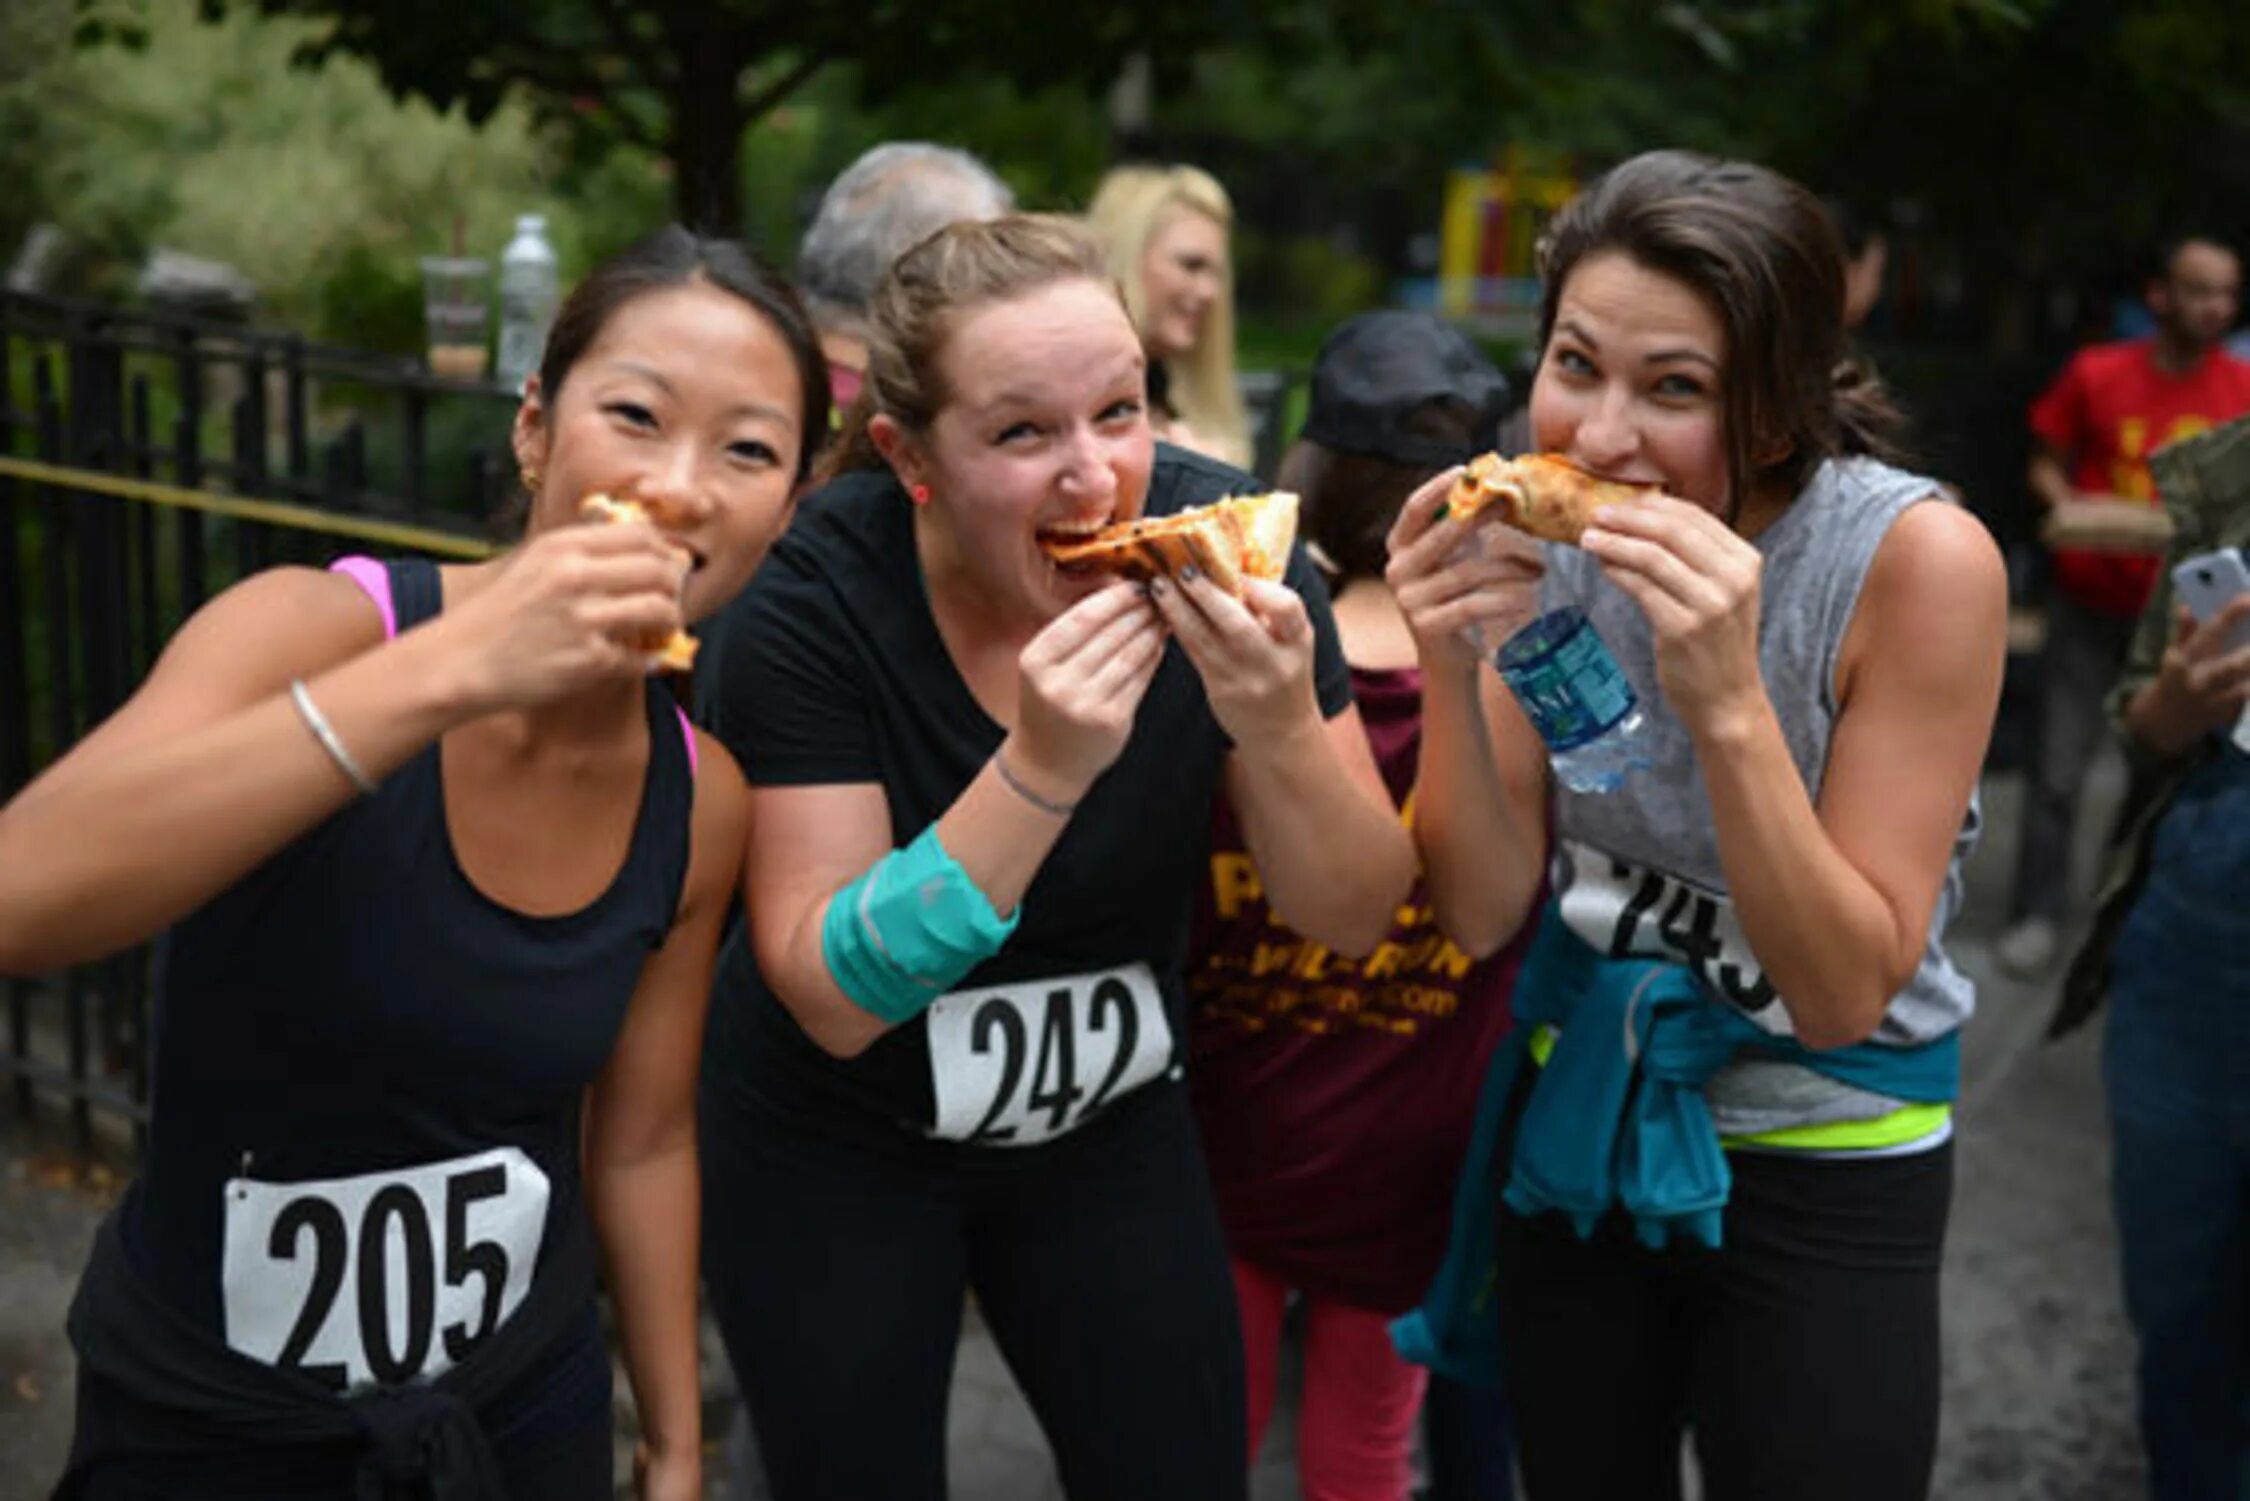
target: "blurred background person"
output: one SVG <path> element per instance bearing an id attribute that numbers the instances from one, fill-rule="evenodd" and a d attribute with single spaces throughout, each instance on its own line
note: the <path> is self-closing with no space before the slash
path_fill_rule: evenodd
<path id="1" fill-rule="evenodd" d="M 1237 384 L 1233 285 L 1229 243 L 1233 214 L 1229 197 L 1215 177 L 1193 166 L 1131 166 L 1112 169 L 1097 187 L 1085 218 L 1107 253 L 1148 358 L 1150 411 L 1159 438 L 1241 466 L 1251 459 L 1249 423 Z"/>
<path id="2" fill-rule="evenodd" d="M 2103 702 L 2124 664 L 2136 619 L 2149 599 L 2158 568 L 2161 531 L 2144 539 L 2108 534 L 2073 540 L 2087 500 L 2157 505 L 2148 457 L 2162 447 L 2250 411 L 2250 365 L 2220 348 L 2238 312 L 2241 272 L 2235 252 L 2211 239 L 2189 236 L 2168 247 L 2145 294 L 2157 327 L 2149 337 L 2097 345 L 2080 351 L 2031 407 L 2030 425 L 2036 440 L 2026 483 L 2050 522 L 2053 570 L 2009 927 L 1995 946 L 2001 965 L 2019 975 L 2037 974 L 2054 960 L 2068 903 L 2076 802 L 2103 732 Z"/>
<path id="3" fill-rule="evenodd" d="M 1292 1293 L 1304 1302 L 1303 1388 L 1296 1431 L 1299 1481 L 1307 1501 L 1403 1501 L 1426 1374 L 1394 1351 L 1388 1323 L 1416 1303 L 1439 1262 L 1486 1064 L 1507 1026 L 1517 947 L 1474 963 L 1438 931 L 1418 890 L 1382 943 L 1365 959 L 1348 959 L 1297 935 L 1269 906 L 1233 809 L 1222 800 L 1214 815 L 1208 884 L 1200 891 L 1189 987 L 1194 1009 L 1189 1080 L 1228 1243 L 1243 1328 L 1252 1463 L 1275 1406 L 1284 1313 Z M 1404 802 L 1414 782 L 1421 734 L 1420 677 L 1414 640 L 1383 578 L 1387 536 L 1401 504 L 1424 480 L 1489 448 L 1510 401 L 1508 382 L 1462 334 L 1429 313 L 1384 310 L 1351 319 L 1328 338 L 1315 365 L 1305 429 L 1282 462 L 1280 484 L 1302 494 L 1305 544 L 1330 581 L 1339 636 L 1362 721 L 1394 802 Z M 1498 1392 L 1439 1392 L 1445 1378 L 1431 1381 L 1431 1480 L 1442 1501 L 1486 1501 L 1508 1495 L 1507 1422 Z"/>
<path id="4" fill-rule="evenodd" d="M 1856 332 L 1864 326 L 1882 298 L 1888 266 L 1889 248 L 1887 236 L 1863 214 L 1841 199 L 1831 197 L 1823 200 L 1839 234 L 1845 256 L 1845 295 L 1843 317 L 1846 329 Z"/>
<path id="5" fill-rule="evenodd" d="M 994 219 L 1014 208 L 1014 193 L 980 158 L 960 149 L 922 141 L 892 141 L 868 149 L 838 176 L 825 192 L 798 250 L 797 278 L 829 364 L 833 409 L 839 418 L 858 394 L 866 366 L 865 313 L 876 286 L 895 258 L 927 235 L 955 221 Z"/>
<path id="6" fill-rule="evenodd" d="M 2240 896 L 2250 885 L 2250 757 L 2230 735 L 2250 697 L 2250 649 L 2228 649 L 2250 618 L 2250 595 L 2199 624 L 2175 604 L 2168 569 L 2158 572 L 2110 708 L 2147 797 L 2111 855 L 2095 927 L 2073 966 L 2055 1031 L 2071 1030 L 2108 994 L 2104 1065 L 2113 1152 L 2112 1185 L 2127 1311 L 2137 1337 L 2140 1422 L 2154 1501 L 2250 1496 L 2250 1078 L 2250 920 Z M 2167 564 L 2250 541 L 2250 417 L 2164 450 L 2150 466 L 2176 527 Z"/>

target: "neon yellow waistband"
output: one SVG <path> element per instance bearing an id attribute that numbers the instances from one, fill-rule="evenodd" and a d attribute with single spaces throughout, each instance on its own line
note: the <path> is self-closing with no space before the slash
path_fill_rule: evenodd
<path id="1" fill-rule="evenodd" d="M 1874 1151 L 1902 1146 L 1937 1133 L 1951 1120 L 1951 1102 L 1911 1103 L 1874 1118 L 1781 1128 L 1773 1131 L 1721 1138 L 1721 1146 L 1730 1149 L 1746 1147 L 1807 1152 L 1843 1152 Z M 1542 1023 L 1534 1027 L 1526 1046 L 1533 1063 L 1543 1067 L 1553 1052 L 1560 1032 L 1553 1025 Z"/>

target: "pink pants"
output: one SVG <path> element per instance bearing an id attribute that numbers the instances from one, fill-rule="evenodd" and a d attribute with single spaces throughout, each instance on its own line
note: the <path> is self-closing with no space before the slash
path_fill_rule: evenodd
<path id="1" fill-rule="evenodd" d="M 1331 1302 L 1308 1300 L 1305 1336 L 1303 1393 L 1298 1425 L 1298 1468 L 1304 1501 L 1404 1501 L 1408 1494 L 1413 1427 L 1425 1389 L 1427 1372 L 1400 1359 L 1390 1341 L 1387 1316 Z M 1279 1344 L 1289 1285 L 1236 1258 L 1232 1263 L 1242 1326 L 1247 1379 L 1249 1462 L 1255 1463 L 1275 1401 Z"/>

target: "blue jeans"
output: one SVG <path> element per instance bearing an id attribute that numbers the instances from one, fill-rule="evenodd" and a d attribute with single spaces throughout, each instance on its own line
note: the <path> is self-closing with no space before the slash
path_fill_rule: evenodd
<path id="1" fill-rule="evenodd" d="M 2127 1310 L 2139 1339 L 2138 1377 L 2142 1433 L 2150 1464 L 2152 1501 L 2250 1501 L 2250 914 L 2239 879 L 2250 828 L 2241 767 L 2213 769 L 2223 782 L 2220 798 L 2185 796 L 2160 831 L 2151 879 L 2116 941 L 2104 1064 L 2113 1138 L 2113 1189 Z"/>

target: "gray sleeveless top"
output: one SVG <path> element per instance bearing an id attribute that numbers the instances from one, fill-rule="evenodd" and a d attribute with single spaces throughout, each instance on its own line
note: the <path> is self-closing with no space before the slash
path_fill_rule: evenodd
<path id="1" fill-rule="evenodd" d="M 1689 735 L 1669 711 L 1658 685 L 1651 634 L 1639 606 L 1604 578 L 1594 560 L 1575 547 L 1548 546 L 1543 606 L 1579 605 L 1616 658 L 1641 699 L 1643 747 L 1652 765 L 1609 794 L 1578 794 L 1556 787 L 1553 882 L 1564 919 L 1582 938 L 1603 952 L 1668 958 L 1696 969 L 1713 992 L 1775 1035 L 1792 1035 L 1791 1020 L 1749 948 L 1728 897 L 1709 800 Z M 1793 504 L 1754 541 L 1763 557 L 1759 655 L 1765 685 L 1799 774 L 1814 800 L 1820 795 L 1837 709 L 1837 658 L 1872 559 L 1895 519 L 1939 489 L 1933 481 L 1863 457 L 1825 462 Z M 1837 1083 L 1801 1065 L 1762 1060 L 1731 1063 L 1710 1081 L 1706 1093 L 1721 1134 L 1742 1135 L 1879 1116 L 1901 1103 Z M 1960 904 L 1962 865 L 1977 837 L 1981 814 L 1973 798 L 1956 842 L 1919 967 L 1886 1010 L 1875 1039 L 1892 1045 L 1926 1042 L 1958 1028 L 1973 1010 L 1974 986 L 1943 951 L 1942 938 Z"/>

